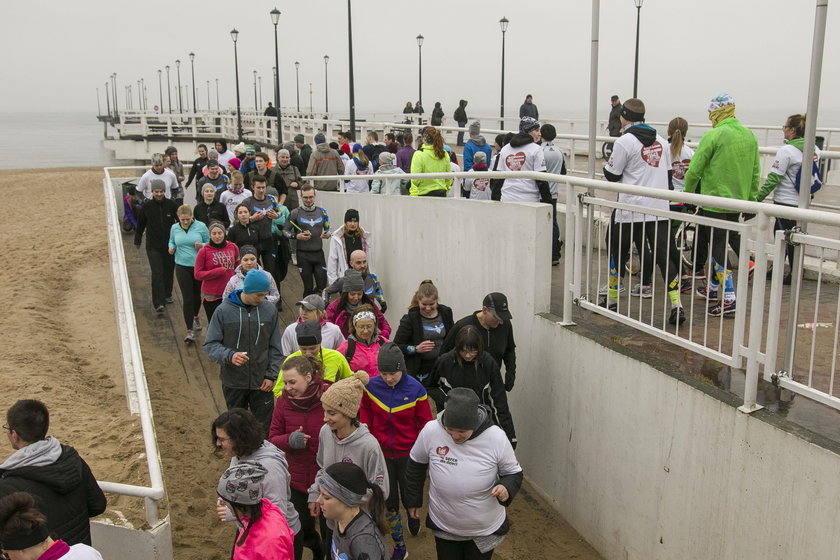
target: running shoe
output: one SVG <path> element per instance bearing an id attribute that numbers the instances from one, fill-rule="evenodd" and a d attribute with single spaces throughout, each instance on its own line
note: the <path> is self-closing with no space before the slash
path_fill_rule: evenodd
<path id="1" fill-rule="evenodd" d="M 736 312 L 736 301 L 729 302 L 719 302 L 713 305 L 708 308 L 708 315 L 718 317 L 723 315 L 732 314 Z"/>
<path id="2" fill-rule="evenodd" d="M 706 276 L 704 268 L 700 268 L 689 275 L 689 278 L 697 279 L 698 280 L 702 280 L 706 279 Z"/>
<path id="3" fill-rule="evenodd" d="M 170 304 L 174 303 L 174 298 L 171 296 L 165 298 L 165 302 L 166 304 Z"/>
<path id="4" fill-rule="evenodd" d="M 165 311 L 165 307 L 162 305 L 155 307 L 155 311 L 160 314 L 164 313 Z"/>
<path id="5" fill-rule="evenodd" d="M 402 560 L 407 559 L 409 555 L 407 549 L 404 547 L 395 547 L 392 555 L 391 560 Z"/>
<path id="6" fill-rule="evenodd" d="M 193 331 L 198 331 L 202 329 L 202 327 L 200 319 L 198 316 L 195 316 L 193 322 Z"/>
<path id="7" fill-rule="evenodd" d="M 691 278 L 682 278 L 680 285 L 680 293 L 690 293 L 692 290 L 692 282 Z"/>
<path id="8" fill-rule="evenodd" d="M 420 529 L 420 519 L 416 519 L 409 517 L 408 518 L 407 522 L 409 531 L 412 536 L 418 536 Z"/>
<path id="9" fill-rule="evenodd" d="M 560 262 L 560 260 L 558 259 L 554 259 L 551 264 L 553 265 L 551 266 L 558 266 Z"/>
<path id="10" fill-rule="evenodd" d="M 644 299 L 649 299 L 653 297 L 652 292 L 651 286 L 647 285 L 635 284 L 629 294 L 634 297 L 640 297 Z"/>
<path id="11" fill-rule="evenodd" d="M 701 298 L 704 299 L 716 300 L 719 299 L 719 289 L 710 289 L 705 285 L 703 286 L 698 286 L 695 291 L 696 295 Z"/>
<path id="12" fill-rule="evenodd" d="M 194 335 L 193 330 L 187 330 L 186 333 L 186 337 L 185 335 L 184 342 L 187 344 L 192 344 L 194 341 Z"/>
<path id="13" fill-rule="evenodd" d="M 295 266 L 297 266 L 297 260 L 296 253 L 292 253 L 291 256 L 291 263 Z"/>
<path id="14" fill-rule="evenodd" d="M 598 295 L 601 296 L 607 296 L 609 292 L 609 284 L 605 284 L 599 288 Z M 625 293 L 626 289 L 623 282 L 619 284 L 618 293 Z"/>
<path id="15" fill-rule="evenodd" d="M 681 306 L 672 308 L 669 318 L 669 323 L 672 325 L 680 325 L 684 323 L 687 318 L 684 310 Z"/>

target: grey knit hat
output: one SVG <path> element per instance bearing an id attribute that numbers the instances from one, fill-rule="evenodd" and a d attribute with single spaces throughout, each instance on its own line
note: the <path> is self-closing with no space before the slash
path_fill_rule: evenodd
<path id="1" fill-rule="evenodd" d="M 377 360 L 377 366 L 380 372 L 392 373 L 405 370 L 403 353 L 394 342 L 387 342 L 380 347 Z"/>
<path id="2" fill-rule="evenodd" d="M 445 403 L 445 409 L 443 413 L 441 421 L 444 427 L 459 430 L 474 430 L 478 428 L 479 422 L 479 406 L 480 402 L 477 394 L 471 389 L 463 387 L 456 387 L 449 391 Z"/>
<path id="3" fill-rule="evenodd" d="M 150 183 L 150 188 L 152 191 L 157 190 L 165 190 L 166 185 L 164 181 L 160 179 L 153 179 Z"/>
<path id="4" fill-rule="evenodd" d="M 297 342 L 299 346 L 313 346 L 321 344 L 322 336 L 321 326 L 319 321 L 303 321 L 297 324 L 295 328 Z"/>
<path id="5" fill-rule="evenodd" d="M 364 291 L 364 281 L 361 273 L 354 269 L 346 269 L 342 285 L 342 293 L 358 291 Z"/>
<path id="6" fill-rule="evenodd" d="M 469 133 L 470 137 L 475 137 L 479 135 L 480 133 L 480 123 L 479 121 L 475 121 L 469 125 Z"/>
<path id="7" fill-rule="evenodd" d="M 263 496 L 262 483 L 267 473 L 267 469 L 256 463 L 242 462 L 229 468 L 222 474 L 217 487 L 217 494 L 224 500 L 231 503 L 241 505 L 255 505 L 260 503 Z"/>

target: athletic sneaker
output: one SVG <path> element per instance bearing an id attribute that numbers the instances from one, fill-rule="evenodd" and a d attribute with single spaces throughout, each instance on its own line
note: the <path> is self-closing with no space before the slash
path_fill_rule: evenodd
<path id="1" fill-rule="evenodd" d="M 692 291 L 692 282 L 691 278 L 683 278 L 682 280 L 681 278 L 680 289 L 680 293 L 688 293 Z"/>
<path id="2" fill-rule="evenodd" d="M 407 522 L 409 531 L 412 536 L 418 536 L 420 529 L 420 519 L 416 519 L 409 517 L 408 518 Z"/>
<path id="3" fill-rule="evenodd" d="M 193 330 L 187 330 L 186 333 L 186 337 L 185 335 L 184 342 L 187 344 L 192 344 L 194 341 L 194 335 Z"/>
<path id="4" fill-rule="evenodd" d="M 297 260 L 296 253 L 292 253 L 291 256 L 291 261 L 294 266 L 297 266 Z"/>
<path id="5" fill-rule="evenodd" d="M 402 560 L 407 559 L 409 555 L 407 549 L 404 547 L 395 547 L 392 555 L 391 560 Z"/>
<path id="6" fill-rule="evenodd" d="M 691 278 L 699 280 L 703 280 L 707 278 L 706 277 L 705 271 L 702 267 L 701 269 L 695 271 L 688 277 Z"/>
<path id="7" fill-rule="evenodd" d="M 723 315 L 735 313 L 736 309 L 736 301 L 728 302 L 719 302 L 713 305 L 708 308 L 708 315 L 716 317 Z"/>
<path id="8" fill-rule="evenodd" d="M 560 262 L 560 260 L 558 259 L 554 259 L 551 264 L 553 265 L 551 266 L 558 266 Z"/>
<path id="9" fill-rule="evenodd" d="M 705 285 L 703 286 L 698 286 L 695 291 L 696 295 L 701 298 L 704 299 L 716 300 L 719 298 L 719 289 L 710 289 Z"/>
<path id="10" fill-rule="evenodd" d="M 170 304 L 174 303 L 174 298 L 170 296 L 165 298 L 165 302 L 168 304 Z"/>
<path id="11" fill-rule="evenodd" d="M 199 317 L 197 315 L 195 318 L 194 316 L 193 326 L 193 330 L 196 331 L 201 330 L 202 328 L 201 322 Z"/>
<path id="12" fill-rule="evenodd" d="M 155 307 L 155 311 L 160 314 L 164 313 L 165 311 L 165 307 L 162 305 Z"/>
<path id="13" fill-rule="evenodd" d="M 609 284 L 605 284 L 599 288 L 598 295 L 601 296 L 607 296 L 609 292 Z M 626 289 L 623 282 L 619 284 L 618 293 L 625 293 Z"/>
<path id="14" fill-rule="evenodd" d="M 640 297 L 644 299 L 649 299 L 653 297 L 652 292 L 651 286 L 647 285 L 635 284 L 629 294 L 634 297 Z"/>
<path id="15" fill-rule="evenodd" d="M 681 306 L 672 308 L 669 318 L 669 323 L 673 325 L 680 325 L 684 323 L 687 318 L 683 308 Z"/>

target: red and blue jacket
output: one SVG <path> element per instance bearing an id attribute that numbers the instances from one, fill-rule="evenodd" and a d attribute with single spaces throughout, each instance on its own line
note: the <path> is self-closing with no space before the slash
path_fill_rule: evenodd
<path id="1" fill-rule="evenodd" d="M 386 459 L 407 457 L 421 430 L 432 418 L 430 406 L 426 391 L 422 384 L 404 372 L 402 378 L 394 387 L 389 387 L 381 376 L 373 377 L 365 387 L 360 410 L 360 421 L 366 424 L 379 443 Z"/>

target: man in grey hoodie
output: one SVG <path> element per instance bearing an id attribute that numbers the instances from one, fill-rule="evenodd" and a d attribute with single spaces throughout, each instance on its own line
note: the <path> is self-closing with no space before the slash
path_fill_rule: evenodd
<path id="1" fill-rule="evenodd" d="M 469 126 L 470 139 L 464 148 L 463 156 L 464 160 L 464 171 L 468 171 L 474 166 L 474 156 L 476 152 L 483 152 L 487 155 L 485 161 L 490 161 L 491 157 L 491 149 L 484 138 L 480 133 L 480 121 L 475 121 Z"/>
<path id="2" fill-rule="evenodd" d="M 49 427 L 49 411 L 42 402 L 35 400 L 18 400 L 7 412 L 6 423 L 3 427 L 15 452 L 0 465 L 0 498 L 15 492 L 27 492 L 35 496 L 39 503 L 39 508 L 47 518 L 48 529 L 71 546 L 78 543 L 91 544 L 89 518 L 101 514 L 106 508 L 107 502 L 90 469 L 74 448 L 62 444 L 55 438 L 47 435 Z"/>

